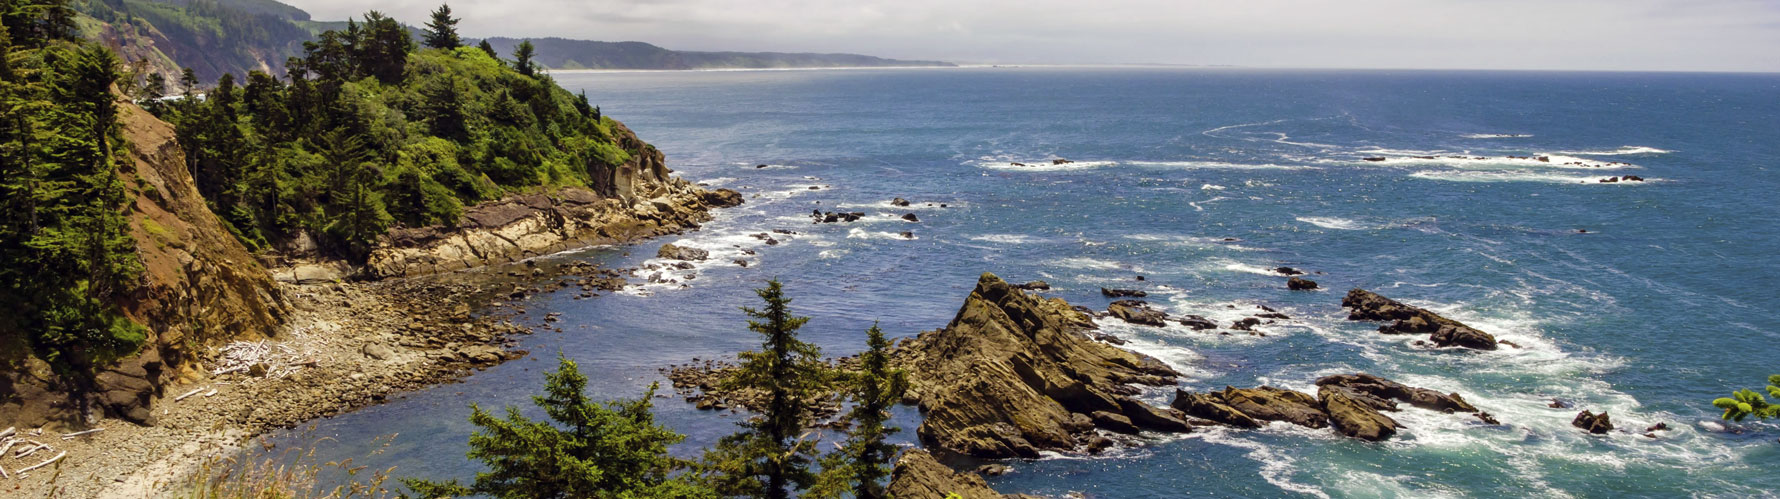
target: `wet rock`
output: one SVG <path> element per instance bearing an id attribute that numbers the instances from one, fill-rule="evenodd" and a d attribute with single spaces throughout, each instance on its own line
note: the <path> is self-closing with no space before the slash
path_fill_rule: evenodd
<path id="1" fill-rule="evenodd" d="M 1646 432 L 1664 431 L 1670 430 L 1670 428 L 1665 422 L 1659 422 L 1655 424 L 1646 428 Z"/>
<path id="2" fill-rule="evenodd" d="M 1170 386 L 1179 374 L 1160 362 L 1092 339 L 1083 333 L 1094 326 L 1089 316 L 1075 310 L 1064 300 L 1026 294 L 991 274 L 984 274 L 951 323 L 941 330 L 925 332 L 898 345 L 894 363 L 910 372 L 911 394 L 925 415 L 916 435 L 929 446 L 983 458 L 1037 457 L 1041 450 L 1073 451 L 1093 445 L 1092 433 L 1082 432 L 1084 417 L 1097 411 L 1123 415 L 1139 428 L 1144 424 L 1121 398 L 1134 390 L 1129 384 Z"/>
<path id="3" fill-rule="evenodd" d="M 1096 427 L 1119 433 L 1135 434 L 1140 431 L 1132 422 L 1128 417 L 1120 414 L 1103 411 L 1094 411 L 1090 416 Z"/>
<path id="4" fill-rule="evenodd" d="M 915 237 L 912 231 L 902 231 L 899 235 L 905 239 L 914 239 Z"/>
<path id="5" fill-rule="evenodd" d="M 1395 420 L 1382 414 L 1370 404 L 1357 400 L 1346 391 L 1332 386 L 1320 386 L 1317 394 L 1331 422 L 1337 431 L 1344 435 L 1370 441 L 1381 441 L 1393 435 L 1400 426 Z"/>
<path id="6" fill-rule="evenodd" d="M 1318 289 L 1319 285 L 1317 282 L 1310 280 L 1297 277 L 1293 277 L 1287 280 L 1287 288 L 1290 290 L 1311 290 Z"/>
<path id="7" fill-rule="evenodd" d="M 1456 393 L 1443 394 L 1438 391 L 1405 385 L 1390 380 L 1364 373 L 1326 376 L 1315 381 L 1318 386 L 1336 386 L 1385 399 L 1392 399 L 1408 403 L 1416 407 L 1437 411 L 1473 413 L 1479 411 Z"/>
<path id="8" fill-rule="evenodd" d="M 1444 347 L 1455 346 L 1483 350 L 1497 350 L 1497 342 L 1494 336 L 1421 308 L 1407 305 L 1366 290 L 1355 288 L 1344 297 L 1342 305 L 1351 310 L 1348 320 L 1383 321 L 1394 321 L 1379 328 L 1379 332 L 1387 334 L 1431 334 L 1430 338 L 1436 346 Z"/>
<path id="9" fill-rule="evenodd" d="M 909 201 L 903 198 L 897 197 L 890 201 L 893 206 L 902 207 L 907 207 L 911 205 Z"/>
<path id="10" fill-rule="evenodd" d="M 1547 406 L 1551 408 L 1566 409 L 1572 407 L 1569 403 L 1559 399 L 1554 398 Z"/>
<path id="11" fill-rule="evenodd" d="M 1362 160 L 1370 162 L 1383 162 L 1388 158 L 1376 156 L 1371 156 L 1369 157 L 1363 157 Z"/>
<path id="12" fill-rule="evenodd" d="M 1253 317 L 1249 317 L 1236 321 L 1232 325 L 1230 329 L 1242 331 L 1253 331 L 1255 326 L 1260 325 L 1261 323 L 1260 319 Z"/>
<path id="13" fill-rule="evenodd" d="M 1271 269 L 1275 272 L 1284 275 L 1291 276 L 1304 275 L 1303 271 L 1290 267 L 1282 266 Z"/>
<path id="14" fill-rule="evenodd" d="M 1106 311 L 1112 316 L 1133 324 L 1160 327 L 1164 326 L 1167 319 L 1166 313 L 1150 308 L 1147 303 L 1139 300 L 1121 300 L 1111 303 Z"/>
<path id="15" fill-rule="evenodd" d="M 701 196 L 704 203 L 712 207 L 722 208 L 726 208 L 738 206 L 744 203 L 744 197 L 739 192 L 729 189 L 722 188 L 706 192 Z"/>
<path id="16" fill-rule="evenodd" d="M 1111 289 L 1102 287 L 1100 292 L 1104 297 L 1111 298 L 1134 297 L 1147 297 L 1147 292 L 1139 290 L 1121 289 Z"/>
<path id="17" fill-rule="evenodd" d="M 1484 423 L 1490 425 L 1500 425 L 1501 423 L 1488 412 L 1477 412 L 1472 415 Z"/>
<path id="18" fill-rule="evenodd" d="M 906 213 L 899 218 L 909 222 L 918 222 L 920 221 L 916 214 L 912 213 Z"/>
<path id="19" fill-rule="evenodd" d="M 1593 434 L 1605 434 L 1615 429 L 1606 411 L 1597 415 L 1587 410 L 1583 410 L 1572 420 L 1572 425 Z"/>
<path id="20" fill-rule="evenodd" d="M 736 259 L 731 261 L 738 266 L 745 268 L 749 266 L 749 261 L 742 259 Z"/>
<path id="21" fill-rule="evenodd" d="M 976 468 L 975 472 L 980 475 L 987 476 L 1000 476 L 1013 471 L 1012 467 L 1000 464 L 986 464 Z"/>
<path id="22" fill-rule="evenodd" d="M 1195 315 L 1189 315 L 1177 320 L 1182 325 L 1197 331 L 1215 329 L 1217 328 L 1217 324 L 1213 321 L 1201 316 Z"/>
<path id="23" fill-rule="evenodd" d="M 1217 395 L 1224 404 L 1256 420 L 1273 421 L 1283 421 L 1311 428 L 1323 428 L 1328 426 L 1328 415 L 1314 397 L 1304 393 L 1267 386 L 1248 389 L 1239 389 L 1228 387 Z"/>
<path id="24" fill-rule="evenodd" d="M 1259 428 L 1262 423 L 1227 405 L 1217 393 L 1203 394 L 1189 392 L 1176 388 L 1175 398 L 1171 403 L 1172 407 L 1190 416 L 1228 425 L 1245 428 Z"/>
<path id="25" fill-rule="evenodd" d="M 1074 161 L 1066 159 L 1059 158 L 1052 160 L 1052 165 L 1061 165 L 1074 163 Z"/>
<path id="26" fill-rule="evenodd" d="M 678 246 L 670 243 L 664 245 L 658 250 L 657 257 L 660 258 L 673 260 L 694 261 L 703 261 L 708 257 L 709 252 L 702 249 Z"/>

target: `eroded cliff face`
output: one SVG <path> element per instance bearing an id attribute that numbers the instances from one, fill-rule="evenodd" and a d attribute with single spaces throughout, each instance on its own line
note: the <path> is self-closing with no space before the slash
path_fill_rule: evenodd
<path id="1" fill-rule="evenodd" d="M 149 407 L 167 382 L 200 367 L 195 362 L 200 351 L 225 340 L 274 336 L 283 323 L 288 308 L 265 268 L 224 227 L 201 199 L 171 127 L 128 101 L 119 100 L 119 121 L 127 146 L 127 159 L 117 169 L 129 192 L 130 232 L 144 269 L 141 280 L 119 303 L 125 315 L 148 329 L 148 338 L 139 354 L 101 368 L 91 383 L 56 376 L 39 359 L 25 358 L 22 370 L 0 375 L 0 420 L 8 425 L 76 427 L 103 413 L 147 424 L 155 418 Z"/>
<path id="2" fill-rule="evenodd" d="M 362 275 L 375 279 L 436 273 L 513 261 L 590 245 L 620 243 L 695 228 L 711 218 L 710 209 L 742 204 L 741 194 L 725 189 L 708 191 L 672 175 L 661 152 L 638 138 L 628 128 L 614 122 L 619 145 L 630 153 L 632 159 L 594 180 L 591 188 L 568 187 L 552 193 L 516 196 L 470 208 L 456 227 L 440 226 L 394 229 L 368 257 Z M 330 277 L 330 273 L 294 268 L 279 273 L 280 280 L 307 281 Z"/>

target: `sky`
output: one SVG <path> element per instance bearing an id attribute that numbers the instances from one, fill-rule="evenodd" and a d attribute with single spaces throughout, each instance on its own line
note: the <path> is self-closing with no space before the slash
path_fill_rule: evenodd
<path id="1" fill-rule="evenodd" d="M 611 41 L 643 41 L 678 50 L 837 52 L 979 64 L 1167 64 L 1305 68 L 1375 68 L 1712 71 L 1780 71 L 1780 0 L 867 0 L 457 0 L 450 3 L 464 36 L 556 37 Z M 284 0 L 323 20 L 345 19 L 372 7 L 411 25 L 422 24 L 439 0 Z"/>

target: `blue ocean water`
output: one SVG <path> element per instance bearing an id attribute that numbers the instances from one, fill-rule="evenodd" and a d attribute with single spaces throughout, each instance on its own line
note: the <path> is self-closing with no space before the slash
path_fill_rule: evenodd
<path id="1" fill-rule="evenodd" d="M 749 200 L 696 232 L 629 248 L 598 248 L 550 257 L 625 266 L 644 265 L 664 241 L 709 249 L 713 258 L 684 285 L 653 285 L 585 301 L 563 293 L 533 298 L 528 321 L 561 311 L 565 330 L 522 338 L 532 357 L 316 424 L 323 456 L 424 477 L 469 477 L 467 405 L 528 404 L 557 351 L 580 362 L 599 397 L 635 397 L 669 364 L 726 356 L 759 344 L 737 307 L 757 301 L 750 290 L 775 277 L 785 282 L 797 312 L 814 317 L 803 333 L 834 356 L 856 353 L 874 320 L 895 337 L 944 326 L 983 271 L 1019 281 L 1045 279 L 1069 302 L 1103 308 L 1099 287 L 1137 287 L 1172 314 L 1201 314 L 1225 324 L 1271 305 L 1295 318 L 1262 327 L 1264 337 L 1102 323 L 1104 329 L 1178 368 L 1189 391 L 1266 384 L 1309 391 L 1321 375 L 1361 371 L 1462 395 L 1504 423 L 1486 427 L 1465 416 L 1410 410 L 1393 415 L 1408 427 L 1386 443 L 1366 443 L 1288 425 L 1152 437 L 1110 454 L 1013 462 L 1015 472 L 990 480 L 1002 492 L 1099 497 L 1254 496 L 1761 496 L 1780 487 L 1771 465 L 1780 454 L 1776 425 L 1722 423 L 1708 401 L 1780 371 L 1779 287 L 1780 75 L 1148 69 L 971 68 L 923 70 L 556 73 L 666 153 L 679 176 L 743 192 Z M 1455 318 L 1522 346 L 1488 353 L 1431 349 L 1344 319 L 1340 295 L 1352 287 L 1366 288 Z M 732 430 L 736 415 L 698 411 L 676 398 L 659 398 L 658 417 L 691 438 L 676 451 L 689 455 Z M 1607 411 L 1625 432 L 1590 436 L 1568 424 L 1578 410 Z M 1284 265 L 1312 271 L 1323 291 L 1289 292 L 1269 268 Z M 860 223 L 811 225 L 811 209 L 868 212 Z M 773 229 L 797 230 L 771 247 L 748 235 Z M 910 440 L 920 415 L 907 408 L 897 417 Z M 394 434 L 389 450 L 366 457 L 372 438 Z M 1659 421 L 1674 429 L 1647 439 L 1640 430 Z M 1646 181 L 1599 182 L 1628 174 Z M 1554 397 L 1576 407 L 1550 409 Z"/>

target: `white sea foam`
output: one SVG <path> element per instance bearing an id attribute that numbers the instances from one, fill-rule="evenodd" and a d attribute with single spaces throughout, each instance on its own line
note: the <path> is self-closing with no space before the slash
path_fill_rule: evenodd
<path id="1" fill-rule="evenodd" d="M 1028 157 L 1024 158 L 1007 155 L 996 155 L 992 156 L 982 156 L 965 164 L 981 168 L 1004 171 L 1049 172 L 1084 170 L 1117 165 L 1118 162 L 1105 160 L 1089 161 L 1072 161 L 1056 165 L 1053 158 L 1035 159 Z"/>
<path id="2" fill-rule="evenodd" d="M 1291 477 L 1297 470 L 1295 464 L 1297 460 L 1288 453 L 1275 452 L 1273 448 L 1265 444 L 1242 438 L 1241 430 L 1224 427 L 1208 427 L 1206 431 L 1194 433 L 1207 442 L 1249 450 L 1244 456 L 1261 465 L 1260 475 L 1267 482 L 1283 490 L 1329 499 L 1329 495 L 1316 486 L 1304 484 L 1292 481 Z"/>
<path id="3" fill-rule="evenodd" d="M 834 259 L 839 258 L 849 253 L 848 250 L 832 249 L 830 250 L 824 250 L 818 253 L 818 257 L 824 259 Z"/>
<path id="4" fill-rule="evenodd" d="M 1613 176 L 1585 176 L 1565 174 L 1518 171 L 1463 171 L 1441 170 L 1426 170 L 1413 173 L 1409 176 L 1430 180 L 1489 183 L 1504 182 L 1536 182 L 1570 184 L 1609 185 L 1641 185 L 1650 183 L 1651 179 L 1642 182 L 1636 181 L 1602 182 Z"/>
<path id="5" fill-rule="evenodd" d="M 1534 136 L 1531 134 L 1508 134 L 1475 133 L 1471 134 L 1465 134 L 1461 137 L 1472 139 L 1493 139 L 1516 138 L 1530 138 Z"/>
<path id="6" fill-rule="evenodd" d="M 1564 151 L 1559 154 L 1569 154 L 1593 156 L 1636 155 L 1658 155 L 1671 153 L 1672 151 L 1651 147 L 1643 146 L 1623 146 L 1617 149 L 1611 150 Z"/>
<path id="7" fill-rule="evenodd" d="M 918 236 L 912 237 L 906 237 L 899 233 L 875 231 L 868 231 L 862 228 L 853 228 L 848 231 L 847 239 L 879 239 L 902 240 L 909 240 L 918 239 Z"/>
<path id="8" fill-rule="evenodd" d="M 1038 242 L 1041 240 L 1031 236 L 1022 234 L 985 234 L 987 235 L 970 236 L 970 240 L 1003 244 L 1028 244 Z"/>
<path id="9" fill-rule="evenodd" d="M 1222 169 L 1245 170 L 1313 170 L 1318 168 L 1301 165 L 1283 165 L 1268 163 L 1238 163 L 1215 161 L 1128 161 L 1122 163 L 1134 166 L 1188 169 Z"/>
<path id="10" fill-rule="evenodd" d="M 1341 230 L 1367 230 L 1383 228 L 1372 224 L 1366 224 L 1353 220 L 1335 217 L 1296 217 L 1297 221 L 1308 223 L 1323 228 Z"/>
<path id="11" fill-rule="evenodd" d="M 703 186 L 712 187 L 718 187 L 730 184 L 738 180 L 732 177 L 718 177 L 709 179 L 702 180 L 696 183 Z"/>
<path id="12" fill-rule="evenodd" d="M 1226 190 L 1227 188 L 1223 186 L 1208 183 L 1201 186 L 1201 190 Z"/>
<path id="13" fill-rule="evenodd" d="M 1050 261 L 1049 264 L 1072 269 L 1085 270 L 1124 270 L 1142 272 L 1142 268 L 1134 265 L 1111 261 L 1082 257 L 1074 257 Z"/>
<path id="14" fill-rule="evenodd" d="M 1446 153 L 1398 155 L 1384 150 L 1361 151 L 1362 154 L 1377 154 L 1370 158 L 1384 158 L 1379 161 L 1361 159 L 1349 162 L 1351 164 L 1361 164 L 1395 166 L 1436 165 L 1464 168 L 1526 168 L 1609 169 L 1638 168 L 1638 166 L 1624 162 L 1595 160 L 1559 154 L 1537 154 L 1522 156 L 1494 156 L 1466 155 Z M 1539 158 L 1546 158 L 1542 162 Z"/>
<path id="15" fill-rule="evenodd" d="M 967 205 L 963 202 L 953 201 L 930 201 L 912 200 L 908 206 L 898 206 L 893 204 L 890 199 L 871 203 L 842 203 L 835 205 L 836 208 L 853 210 L 860 209 L 877 209 L 897 211 L 937 210 L 961 208 Z"/>

